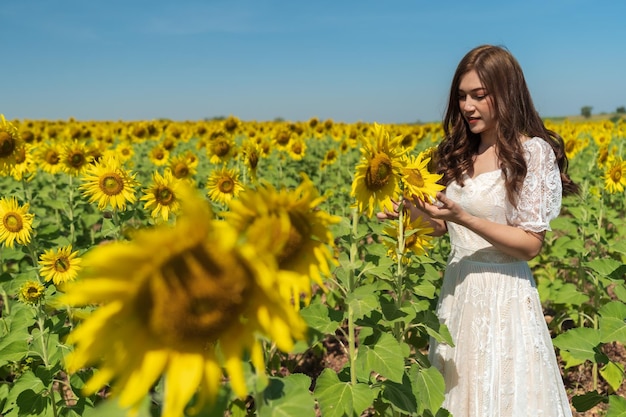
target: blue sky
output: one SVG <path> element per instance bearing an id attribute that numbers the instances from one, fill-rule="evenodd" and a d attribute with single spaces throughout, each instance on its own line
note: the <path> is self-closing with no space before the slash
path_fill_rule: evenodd
<path id="1" fill-rule="evenodd" d="M 626 2 L 620 0 L 428 1 L 326 1 L 217 0 L 213 1 L 109 0 L 3 0 L 0 9 L 1 70 L 0 111 L 8 119 L 146 120 L 164 117 L 176 120 L 191 120 L 232 115 L 244 120 L 307 120 L 313 117 L 350 123 L 358 121 L 389 123 L 440 121 L 445 107 L 450 82 L 457 63 L 470 48 L 483 43 L 505 45 L 521 63 L 537 107 L 542 116 L 578 115 L 582 106 L 593 106 L 593 113 L 610 112 L 626 103 Z"/>

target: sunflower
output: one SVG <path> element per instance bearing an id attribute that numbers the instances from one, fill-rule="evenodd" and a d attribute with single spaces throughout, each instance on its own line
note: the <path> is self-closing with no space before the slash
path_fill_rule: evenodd
<path id="1" fill-rule="evenodd" d="M 62 170 L 61 158 L 62 148 L 58 142 L 46 142 L 38 147 L 35 152 L 35 157 L 40 168 L 45 172 L 52 174 L 56 174 Z"/>
<path id="2" fill-rule="evenodd" d="M 356 167 L 357 171 L 352 184 L 351 195 L 356 198 L 356 205 L 361 213 L 366 212 L 370 218 L 377 206 L 382 210 L 393 211 L 392 199 L 398 199 L 400 194 L 400 181 L 402 162 L 402 157 L 407 151 L 401 146 L 402 136 L 396 136 L 391 140 L 387 131 L 381 125 L 374 123 L 372 136 L 365 136 L 360 150 L 361 154 L 361 160 Z"/>
<path id="3" fill-rule="evenodd" d="M 324 169 L 329 166 L 333 164 L 337 161 L 338 157 L 338 153 L 336 149 L 329 149 L 326 153 L 323 159 L 320 164 L 320 169 Z"/>
<path id="4" fill-rule="evenodd" d="M 10 167 L 10 174 L 15 180 L 20 181 L 24 180 L 29 181 L 33 180 L 37 171 L 34 161 L 33 150 L 33 146 L 29 143 L 25 143 L 17 152 L 15 163 Z"/>
<path id="5" fill-rule="evenodd" d="M 82 175 L 87 169 L 92 161 L 92 158 L 89 154 L 89 148 L 83 143 L 75 140 L 63 147 L 61 155 L 61 166 L 64 172 L 74 177 Z"/>
<path id="6" fill-rule="evenodd" d="M 190 158 L 191 153 L 177 155 L 172 158 L 169 163 L 169 168 L 173 176 L 177 179 L 182 179 L 192 181 L 197 171 L 198 160 L 195 157 L 194 159 Z"/>
<path id="7" fill-rule="evenodd" d="M 10 167 L 16 163 L 16 158 L 18 157 L 18 153 L 24 145 L 24 142 L 17 128 L 11 123 L 6 121 L 4 115 L 0 113 L 0 169 L 10 169 Z"/>
<path id="8" fill-rule="evenodd" d="M 180 210 L 180 203 L 177 197 L 178 191 L 182 180 L 175 178 L 170 170 L 166 169 L 163 175 L 156 171 L 153 174 L 153 184 L 148 188 L 143 190 L 144 194 L 139 200 L 145 201 L 144 208 L 147 210 L 152 210 L 151 215 L 153 219 L 161 219 L 165 222 L 167 222 L 171 214 L 177 214 Z"/>
<path id="9" fill-rule="evenodd" d="M 162 146 L 163 145 L 158 144 L 151 149 L 149 153 L 149 158 L 152 163 L 157 166 L 163 166 L 167 164 L 170 156 L 170 152 Z"/>
<path id="10" fill-rule="evenodd" d="M 408 210 L 405 210 L 403 218 L 403 228 L 405 240 L 404 243 L 404 254 L 410 251 L 416 255 L 421 255 L 426 253 L 427 249 L 432 248 L 432 235 L 433 229 L 429 222 L 425 221 L 421 216 L 413 221 L 410 220 L 410 214 Z M 399 232 L 398 221 L 392 221 L 389 225 L 382 230 L 385 234 L 393 239 L 385 239 L 383 242 L 388 249 L 387 255 L 397 263 L 397 242 L 399 238 Z M 409 264 L 412 260 L 403 254 L 402 263 Z"/>
<path id="11" fill-rule="evenodd" d="M 236 150 L 235 144 L 231 136 L 227 136 L 223 134 L 221 134 L 216 137 L 211 139 L 207 145 L 207 152 L 210 162 L 214 164 L 225 163 L 229 161 L 233 156 Z"/>
<path id="12" fill-rule="evenodd" d="M 305 155 L 307 147 L 306 142 L 302 138 L 298 137 L 290 142 L 287 147 L 287 151 L 289 155 L 293 160 L 298 161 L 302 160 Z"/>
<path id="13" fill-rule="evenodd" d="M 45 287 L 40 283 L 36 281 L 30 280 L 23 284 L 20 288 L 18 293 L 18 297 L 20 301 L 26 304 L 36 305 L 43 301 L 45 294 Z"/>
<path id="14" fill-rule="evenodd" d="M 28 212 L 30 206 L 27 202 L 21 207 L 15 197 L 0 198 L 0 242 L 9 247 L 14 247 L 14 242 L 23 245 L 30 243 L 32 228 L 32 224 L 34 215 Z"/>
<path id="15" fill-rule="evenodd" d="M 124 169 L 118 159 L 114 157 L 107 157 L 92 165 L 82 178 L 83 183 L 80 187 L 83 191 L 83 195 L 89 197 L 89 203 L 98 202 L 98 209 L 103 210 L 109 205 L 115 210 L 125 210 L 127 203 L 133 204 L 136 200 L 134 189 L 138 184 L 135 180 L 135 175 Z"/>
<path id="16" fill-rule="evenodd" d="M 76 348 L 66 359 L 68 370 L 73 373 L 85 367 L 96 366 L 100 370 L 84 386 L 85 395 L 91 395 L 113 380 L 112 395 L 117 396 L 122 407 L 137 408 L 157 380 L 163 375 L 164 382 L 162 417 L 177 417 L 182 415 L 189 400 L 198 392 L 198 403 L 215 400 L 223 380 L 223 367 L 229 378 L 230 386 L 238 397 L 245 398 L 248 392 L 244 375 L 243 358 L 249 356 L 257 372 L 263 375 L 265 365 L 260 337 L 269 338 L 281 351 L 291 351 L 295 340 L 303 340 L 306 328 L 303 320 L 277 290 L 290 280 L 292 273 L 277 270 L 275 260 L 247 242 L 241 242 L 236 230 L 223 221 L 214 220 L 207 202 L 184 185 L 181 189 L 182 211 L 174 226 L 164 224 L 139 231 L 131 241 L 116 242 L 96 247 L 83 257 L 83 270 L 76 281 L 69 284 L 62 301 L 72 306 L 101 304 L 96 311 L 69 334 L 68 342 Z"/>
<path id="17" fill-rule="evenodd" d="M 223 214 L 225 219 L 249 240 L 276 257 L 280 269 L 293 271 L 303 276 L 310 277 L 324 289 L 322 274 L 330 277 L 330 266 L 334 261 L 331 250 L 334 246 L 334 239 L 329 229 L 330 225 L 338 223 L 341 218 L 329 214 L 318 207 L 326 199 L 320 196 L 312 181 L 303 173 L 303 182 L 294 190 L 283 189 L 277 190 L 268 183 L 263 183 L 255 190 L 247 189 L 240 194 L 239 198 L 230 202 L 229 211 Z M 295 282 L 292 291 L 294 296 L 300 293 L 310 294 L 311 288 L 310 281 Z"/>
<path id="18" fill-rule="evenodd" d="M 426 200 L 430 201 L 435 198 L 436 193 L 444 189 L 443 185 L 437 183 L 443 175 L 431 173 L 428 168 L 431 158 L 425 157 L 426 153 L 422 153 L 417 156 L 407 156 L 405 160 L 404 165 L 401 169 L 402 180 L 404 193 L 406 197 L 414 199 Z"/>
<path id="19" fill-rule="evenodd" d="M 244 163 L 248 169 L 249 177 L 255 182 L 257 178 L 257 171 L 258 165 L 262 156 L 262 152 L 261 148 L 258 143 L 252 140 L 246 140 L 242 146 L 243 151 L 242 151 Z"/>
<path id="20" fill-rule="evenodd" d="M 127 142 L 124 142 L 119 144 L 115 147 L 114 151 L 118 156 L 121 163 L 124 163 L 132 159 L 134 153 L 134 149 L 131 143 Z"/>
<path id="21" fill-rule="evenodd" d="M 58 286 L 75 279 L 78 273 L 81 269 L 81 259 L 78 255 L 78 251 L 72 252 L 72 244 L 56 249 L 46 250 L 40 257 L 40 274 L 47 282 L 51 281 Z"/>
<path id="22" fill-rule="evenodd" d="M 239 172 L 236 168 L 230 169 L 223 167 L 220 169 L 216 169 L 209 175 L 207 183 L 208 195 L 212 201 L 222 204 L 227 204 L 233 197 L 237 197 L 244 188 L 239 179 Z"/>
<path id="23" fill-rule="evenodd" d="M 619 157 L 615 157 L 615 158 L 611 164 L 607 169 L 605 173 L 605 189 L 611 194 L 619 192 L 624 192 L 624 188 L 626 185 L 626 162 Z"/>

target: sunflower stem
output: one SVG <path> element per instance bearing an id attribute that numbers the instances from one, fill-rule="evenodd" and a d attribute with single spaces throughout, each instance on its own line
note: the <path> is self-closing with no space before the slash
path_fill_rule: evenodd
<path id="1" fill-rule="evenodd" d="M 50 361 L 48 355 L 47 345 L 48 339 L 43 335 L 46 333 L 45 322 L 46 314 L 41 304 L 37 306 L 37 325 L 39 329 L 39 337 L 41 345 L 42 360 L 43 360 L 45 369 L 50 369 Z M 59 415 L 59 410 L 58 410 L 54 393 L 54 380 L 52 380 L 48 388 L 47 392 L 52 404 L 53 416 L 58 417 Z"/>
<path id="2" fill-rule="evenodd" d="M 38 257 L 37 252 L 33 245 L 32 241 L 26 245 L 29 253 L 29 255 L 31 258 L 33 267 L 35 268 L 36 274 L 38 281 L 41 281 L 39 275 L 37 266 L 38 264 Z"/>
<path id="3" fill-rule="evenodd" d="M 112 211 L 112 220 L 114 225 L 115 235 L 115 240 L 121 240 L 122 235 L 121 230 L 121 224 L 119 216 L 118 210 L 114 208 Z"/>
<path id="4" fill-rule="evenodd" d="M 74 222 L 74 206 L 73 183 L 73 177 L 70 173 L 68 183 L 68 190 L 69 208 L 67 213 L 70 221 L 69 223 L 70 231 L 70 243 L 74 244 L 75 227 Z"/>
<path id="5" fill-rule="evenodd" d="M 21 180 L 22 189 L 24 194 L 25 202 L 31 202 L 32 197 L 32 193 L 31 193 L 29 188 L 26 185 L 26 181 L 23 176 Z"/>
<path id="6" fill-rule="evenodd" d="M 355 332 L 354 313 L 352 305 L 349 302 L 348 307 L 348 349 L 350 365 L 350 380 L 352 385 L 356 385 L 357 381 L 356 368 L 356 339 Z M 357 208 L 352 208 L 352 224 L 350 254 L 350 262 L 353 266 L 357 261 L 358 253 L 357 238 L 359 215 Z M 348 275 L 348 293 L 352 293 L 355 289 L 356 285 L 356 278 L 354 268 L 350 268 Z"/>
<path id="7" fill-rule="evenodd" d="M 396 256 L 397 258 L 396 285 L 396 295 L 395 299 L 396 309 L 399 311 L 402 305 L 403 299 L 403 287 L 404 269 L 403 258 L 405 249 L 404 226 L 404 204 L 402 201 L 398 208 L 398 243 Z M 403 330 L 402 325 L 399 321 L 394 324 L 394 334 L 397 341 L 402 342 Z"/>

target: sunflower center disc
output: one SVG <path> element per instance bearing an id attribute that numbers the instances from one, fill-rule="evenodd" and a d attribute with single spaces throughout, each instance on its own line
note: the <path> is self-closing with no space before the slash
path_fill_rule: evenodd
<path id="1" fill-rule="evenodd" d="M 9 213 L 5 215 L 3 220 L 3 224 L 8 231 L 12 233 L 16 233 L 22 230 L 23 226 L 22 217 L 13 213 Z"/>
<path id="2" fill-rule="evenodd" d="M 240 315 L 248 303 L 248 296 L 250 292 L 251 272 L 234 254 L 228 253 L 211 254 L 202 244 L 174 257 L 160 267 L 160 276 L 147 280 L 139 292 L 137 308 L 153 334 L 168 343 L 179 345 L 193 344 L 198 345 L 215 342 L 227 328 L 239 325 Z"/>
<path id="3" fill-rule="evenodd" d="M 0 157 L 6 157 L 10 155 L 14 151 L 15 147 L 15 141 L 8 132 L 0 131 Z"/>
<path id="4" fill-rule="evenodd" d="M 365 178 L 366 185 L 368 189 L 375 191 L 382 189 L 388 182 L 391 174 L 391 162 L 388 156 L 383 153 L 379 153 L 370 161 Z"/>

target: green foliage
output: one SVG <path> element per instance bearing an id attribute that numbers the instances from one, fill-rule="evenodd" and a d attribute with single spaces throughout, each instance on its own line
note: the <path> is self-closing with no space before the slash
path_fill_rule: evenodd
<path id="1" fill-rule="evenodd" d="M 453 345 L 453 338 L 434 312 L 449 242 L 442 237 L 427 256 L 410 256 L 408 265 L 395 262 L 388 256 L 380 221 L 357 216 L 351 209 L 350 187 L 359 153 L 356 147 L 340 153 L 335 163 L 319 168 L 327 149 L 338 149 L 341 139 L 324 135 L 307 140 L 307 153 L 302 160 L 293 160 L 277 149 L 259 162 L 259 177 L 275 186 L 295 187 L 306 172 L 326 198 L 320 208 L 343 218 L 333 229 L 338 262 L 327 281 L 328 292 L 316 291 L 309 305 L 302 305 L 300 312 L 309 327 L 308 340 L 298 343 L 293 352 L 278 352 L 269 342 L 266 347 L 266 377 L 246 367 L 246 381 L 251 397 L 237 399 L 225 382 L 213 404 L 191 404 L 188 413 L 203 417 L 224 416 L 225 410 L 232 416 L 314 416 L 317 407 L 324 417 L 360 416 L 364 412 L 378 416 L 448 416 L 442 407 L 445 389 L 442 375 L 429 363 L 426 353 L 430 338 Z M 58 309 L 55 302 L 60 294 L 53 284 L 47 283 L 45 302 L 31 307 L 16 300 L 19 287 L 26 281 L 37 277 L 37 253 L 71 243 L 83 254 L 92 247 L 111 240 L 128 238 L 134 230 L 154 224 L 139 201 L 120 213 L 97 211 L 78 191 L 79 179 L 38 172 L 31 182 L 18 182 L 6 177 L 0 178 L 1 189 L 29 203 L 35 216 L 33 239 L 29 247 L 1 248 L 0 293 L 0 416 L 13 417 L 30 415 L 51 416 L 115 417 L 128 415 L 114 400 L 105 400 L 110 388 L 86 396 L 81 389 L 97 369 L 89 369 L 67 376 L 64 360 L 71 348 L 64 343 L 68 332 L 86 311 Z M 573 398 L 573 407 L 582 412 L 602 403 L 608 405 L 607 417 L 626 416 L 626 401 L 614 393 L 624 382 L 624 364 L 615 362 L 605 353 L 604 346 L 616 342 L 626 345 L 626 240 L 624 195 L 610 195 L 601 190 L 602 171 L 596 165 L 597 149 L 591 145 L 570 162 L 572 176 L 583 185 L 582 196 L 565 198 L 562 215 L 553 222 L 541 255 L 531 262 L 542 302 L 555 316 L 549 326 L 556 335 L 554 343 L 565 363 L 566 371 L 578 366 L 589 367 L 595 378 L 604 380 L 610 388 L 609 392 L 591 391 Z M 319 375 L 304 375 L 297 365 L 308 355 L 322 357 L 328 341 L 338 344 L 348 360 L 340 369 L 323 369 Z M 147 184 L 154 167 L 146 156 L 154 141 L 136 142 L 133 168 L 140 183 Z M 162 407 L 162 381 L 158 382 L 136 412 L 138 417 L 158 417 Z M 203 156 L 194 182 L 202 189 L 213 166 Z M 198 153 L 197 140 L 176 143 L 177 151 Z M 425 147 L 431 144 L 429 135 L 417 147 Z"/>

